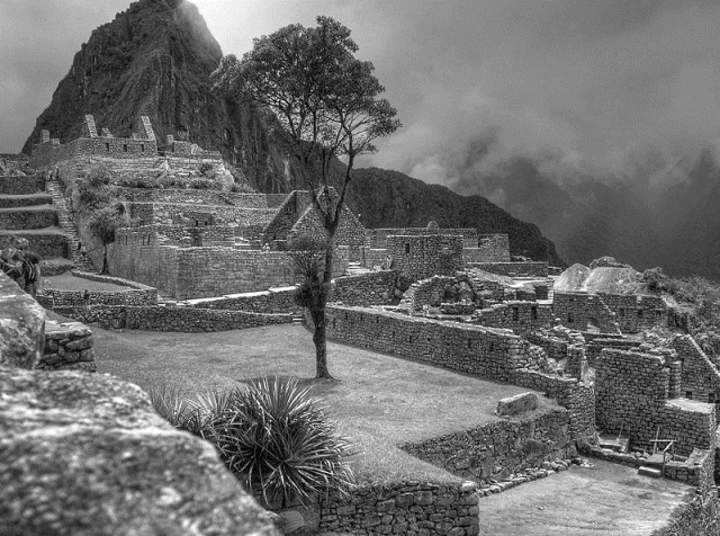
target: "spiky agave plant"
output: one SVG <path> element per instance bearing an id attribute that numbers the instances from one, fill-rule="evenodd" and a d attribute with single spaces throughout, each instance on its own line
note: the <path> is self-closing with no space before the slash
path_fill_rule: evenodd
<path id="1" fill-rule="evenodd" d="M 308 389 L 300 386 L 296 379 L 266 378 L 252 382 L 247 390 L 235 389 L 230 394 L 230 400 L 222 419 L 215 420 L 214 431 L 216 444 L 226 465 L 236 474 L 245 478 L 250 489 L 261 494 L 266 504 L 279 504 L 284 508 L 291 500 L 308 501 L 314 495 L 330 490 L 344 490 L 353 483 L 353 474 L 345 458 L 351 453 L 349 443 L 337 434 L 327 421 L 323 411 Z"/>
<path id="2" fill-rule="evenodd" d="M 208 412 L 203 401 L 193 401 L 183 398 L 179 390 L 162 385 L 149 391 L 150 400 L 157 413 L 176 428 L 187 431 L 210 441 L 213 433 L 213 415 Z"/>

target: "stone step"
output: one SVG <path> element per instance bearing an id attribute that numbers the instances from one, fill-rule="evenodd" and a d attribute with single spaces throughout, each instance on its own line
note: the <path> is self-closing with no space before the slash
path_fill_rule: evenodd
<path id="1" fill-rule="evenodd" d="M 46 205 L 52 204 L 52 197 L 46 193 L 37 193 L 33 194 L 9 195 L 0 195 L 0 208 L 29 207 L 29 206 Z"/>
<path id="2" fill-rule="evenodd" d="M 30 249 L 37 254 L 43 259 L 48 258 L 69 258 L 69 242 L 68 238 L 61 229 L 54 227 L 32 230 L 0 230 L 0 249 L 14 245 L 16 238 L 21 237 L 27 239 L 30 245 Z"/>
<path id="3" fill-rule="evenodd" d="M 39 229 L 50 227 L 58 225 L 58 215 L 52 205 L 38 205 L 29 207 L 0 208 L 0 229 L 18 230 Z"/>
<path id="4" fill-rule="evenodd" d="M 0 176 L 0 194 L 6 194 L 15 195 L 41 193 L 45 191 L 45 181 L 43 177 L 39 175 L 33 176 Z"/>
<path id="5" fill-rule="evenodd" d="M 653 467 L 645 466 L 640 466 L 638 470 L 638 474 L 654 478 L 662 478 L 662 470 Z"/>

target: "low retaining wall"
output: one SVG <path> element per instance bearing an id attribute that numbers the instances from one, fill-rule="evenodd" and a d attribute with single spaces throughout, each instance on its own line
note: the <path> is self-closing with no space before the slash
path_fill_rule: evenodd
<path id="1" fill-rule="evenodd" d="M 295 303 L 296 286 L 262 291 L 236 294 L 210 298 L 200 298 L 186 301 L 189 306 L 210 309 L 241 310 L 262 313 L 301 313 L 303 308 Z M 340 277 L 333 281 L 330 301 L 343 303 L 349 305 L 378 305 L 387 304 L 394 294 L 396 275 L 394 271 L 384 270 L 363 274 Z"/>
<path id="2" fill-rule="evenodd" d="M 110 305 L 114 306 L 121 305 L 130 306 L 153 305 L 157 303 L 157 289 L 138 283 L 115 277 L 92 274 L 87 272 L 73 271 L 74 277 L 118 285 L 126 288 L 122 290 L 112 291 L 86 290 L 68 290 L 45 287 L 40 290 L 37 297 L 38 302 L 45 307 L 53 310 L 57 308 L 94 305 Z"/>
<path id="3" fill-rule="evenodd" d="M 522 418 L 497 421 L 465 431 L 437 437 L 418 443 L 406 444 L 399 447 L 410 454 L 424 461 L 443 468 L 449 472 L 465 478 L 483 482 L 502 479 L 540 465 L 545 461 L 549 462 L 566 458 L 571 442 L 568 433 L 569 416 L 566 409 L 545 409 L 529 413 Z"/>
<path id="4" fill-rule="evenodd" d="M 61 315 L 88 323 L 96 323 L 103 329 L 132 329 L 152 331 L 207 332 L 214 332 L 288 323 L 293 321 L 293 314 L 268 314 L 239 311 L 216 310 L 191 307 L 143 306 L 109 306 L 98 305 L 86 307 L 59 307 L 54 310 Z"/>
<path id="5" fill-rule="evenodd" d="M 92 331 L 86 326 L 80 322 L 62 323 L 47 321 L 45 329 L 45 342 L 43 354 L 36 368 L 47 370 L 65 370 L 72 369 L 92 372 L 96 371 L 95 356 L 93 346 Z"/>
<path id="6" fill-rule="evenodd" d="M 378 535 L 383 534 L 410 534 L 472 536 L 479 534 L 479 525 L 476 486 L 471 482 L 453 485 L 424 482 L 403 482 L 378 486 L 365 485 L 354 489 L 349 497 L 332 496 L 321 501 L 320 531 L 347 532 L 354 534 Z"/>

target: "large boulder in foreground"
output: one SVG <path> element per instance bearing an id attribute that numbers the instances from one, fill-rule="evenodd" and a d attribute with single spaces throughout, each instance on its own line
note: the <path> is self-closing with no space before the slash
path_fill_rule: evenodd
<path id="1" fill-rule="evenodd" d="M 106 375 L 77 372 L 28 371 L 0 366 L 0 505 L 1 533 L 30 535 L 71 534 L 75 536 L 92 535 L 279 535 L 269 517 L 226 470 L 210 444 L 173 428 L 153 411 L 147 396 L 139 387 Z"/>

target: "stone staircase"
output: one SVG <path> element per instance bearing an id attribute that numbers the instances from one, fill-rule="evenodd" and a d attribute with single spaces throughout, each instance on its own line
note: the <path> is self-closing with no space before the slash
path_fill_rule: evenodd
<path id="1" fill-rule="evenodd" d="M 80 241 L 76 226 L 67 207 L 67 203 L 60 186 L 56 178 L 51 177 L 46 180 L 45 186 L 47 193 L 51 198 L 53 207 L 57 214 L 58 220 L 58 224 L 65 234 L 68 240 L 70 258 L 77 268 L 87 271 L 96 271 L 89 257 L 81 251 L 80 245 Z"/>
<path id="2" fill-rule="evenodd" d="M 41 175 L 11 176 L 0 176 L 0 249 L 13 245 L 16 238 L 24 238 L 28 240 L 31 249 L 43 259 L 41 270 L 43 274 L 50 275 L 63 272 L 74 266 L 71 256 L 71 243 L 59 220 L 58 212 L 55 207 L 52 196 L 45 191 L 45 180 Z"/>

